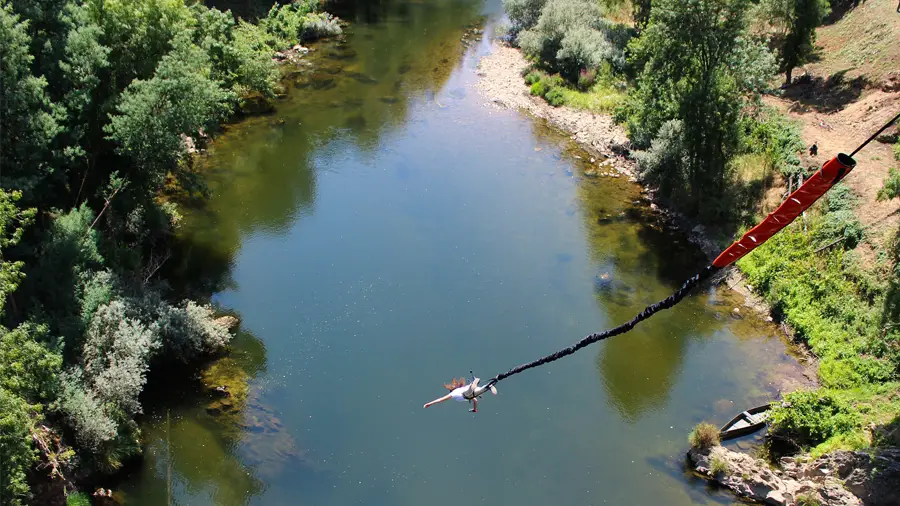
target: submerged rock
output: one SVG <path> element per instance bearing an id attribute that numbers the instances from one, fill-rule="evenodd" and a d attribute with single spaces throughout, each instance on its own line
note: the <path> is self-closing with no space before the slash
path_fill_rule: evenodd
<path id="1" fill-rule="evenodd" d="M 265 114 L 274 112 L 275 107 L 271 100 L 259 93 L 254 93 L 242 98 L 239 105 L 239 110 L 241 114 L 248 115 L 252 115 Z"/>

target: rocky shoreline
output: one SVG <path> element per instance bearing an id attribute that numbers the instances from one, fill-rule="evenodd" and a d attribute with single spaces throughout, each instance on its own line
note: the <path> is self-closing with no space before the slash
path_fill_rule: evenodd
<path id="1" fill-rule="evenodd" d="M 705 449 L 691 449 L 687 454 L 698 476 L 714 481 L 741 497 L 775 506 L 783 506 L 801 504 L 827 506 L 893 506 L 900 503 L 900 449 L 884 449 L 872 454 L 860 451 L 838 451 L 813 460 L 805 461 L 800 458 L 783 458 L 776 469 L 760 459 L 719 446 Z"/>

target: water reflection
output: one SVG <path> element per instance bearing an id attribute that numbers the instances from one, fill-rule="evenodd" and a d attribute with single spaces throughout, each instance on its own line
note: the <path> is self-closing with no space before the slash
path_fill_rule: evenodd
<path id="1" fill-rule="evenodd" d="M 460 39 L 466 28 L 479 21 L 480 1 L 411 3 L 399 2 L 369 2 L 338 4 L 343 16 L 355 22 L 343 39 L 319 43 L 298 68 L 286 69 L 288 96 L 273 115 L 250 118 L 225 128 L 199 166 L 214 197 L 201 203 L 186 203 L 185 228 L 166 270 L 178 289 L 199 296 L 239 289 L 233 279 L 233 265 L 245 240 L 254 235 L 283 236 L 299 217 L 311 215 L 315 211 L 319 172 L 341 170 L 341 161 L 349 152 L 373 157 L 382 137 L 405 123 L 411 102 L 432 95 L 444 85 L 464 55 Z M 290 430 L 282 425 L 279 412 L 265 400 L 275 389 L 267 389 L 256 379 L 266 372 L 266 350 L 261 340 L 243 331 L 234 342 L 234 354 L 207 367 L 193 387 L 174 389 L 158 383 L 149 387 L 146 404 L 161 406 L 157 411 L 147 413 L 143 427 L 146 445 L 144 464 L 126 482 L 122 490 L 130 501 L 146 504 L 166 504 L 166 477 L 171 469 L 173 496 L 189 498 L 191 504 L 246 505 L 289 467 L 293 481 L 321 488 L 325 481 Z M 383 21 L 377 28 L 359 22 L 367 19 Z M 224 397 L 214 391 L 216 386 L 228 386 L 228 394 Z"/>
<path id="2" fill-rule="evenodd" d="M 648 204 L 632 185 L 625 183 L 622 178 L 585 178 L 579 189 L 590 255 L 595 267 L 595 294 L 598 305 L 608 318 L 609 326 L 615 326 L 628 320 L 646 306 L 667 296 L 706 262 L 702 254 L 671 232 L 650 211 Z M 595 361 L 610 403 L 627 422 L 634 423 L 646 412 L 666 407 L 671 388 L 677 381 L 690 341 L 698 336 L 708 335 L 725 324 L 705 315 L 699 318 L 697 313 L 702 313 L 706 297 L 701 290 L 680 304 L 678 311 L 665 311 L 642 323 L 627 334 L 605 341 Z M 582 159 L 579 164 L 582 171 L 591 165 Z"/>
<path id="3" fill-rule="evenodd" d="M 146 445 L 143 461 L 123 477 L 125 481 L 121 491 L 126 502 L 139 501 L 145 504 L 167 504 L 168 486 L 172 489 L 173 496 L 205 497 L 211 505 L 232 506 L 247 504 L 250 498 L 264 490 L 263 474 L 258 469 L 267 470 L 266 465 L 280 465 L 281 457 L 292 450 L 293 442 L 287 433 L 268 430 L 268 437 L 261 438 L 259 427 L 271 428 L 274 415 L 261 411 L 251 389 L 253 378 L 265 373 L 266 353 L 264 344 L 250 333 L 241 330 L 233 341 L 234 351 L 229 356 L 206 365 L 195 376 L 195 381 L 185 384 L 182 380 L 188 373 L 184 371 L 170 371 L 170 376 L 153 375 L 143 395 L 144 405 L 153 407 L 145 414 L 141 428 Z M 273 458 L 257 460 L 258 467 L 249 464 L 244 457 L 260 450 Z M 267 451 L 271 439 L 278 440 L 280 453 Z M 215 386 L 227 386 L 228 397 L 215 392 Z M 177 384 L 169 383 L 174 377 L 179 379 Z"/>

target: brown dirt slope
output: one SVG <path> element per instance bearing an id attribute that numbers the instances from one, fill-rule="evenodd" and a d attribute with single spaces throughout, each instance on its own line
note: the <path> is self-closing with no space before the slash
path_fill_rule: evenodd
<path id="1" fill-rule="evenodd" d="M 897 11 L 897 0 L 862 0 L 859 4 L 836 21 L 819 28 L 817 32 L 817 45 L 820 49 L 820 61 L 807 66 L 809 70 L 818 75 L 831 75 L 847 70 L 850 77 L 863 76 L 876 83 L 881 82 L 889 72 L 900 70 L 900 15 Z"/>
<path id="2" fill-rule="evenodd" d="M 839 152 L 848 153 L 900 111 L 900 13 L 896 13 L 897 3 L 892 0 L 868 0 L 847 13 L 834 23 L 820 28 L 817 37 L 820 59 L 804 69 L 809 76 L 785 90 L 783 98 L 768 97 L 766 101 L 800 122 L 807 146 L 817 142 L 819 150 L 817 158 L 806 156 L 806 165 L 820 165 Z M 900 222 L 900 201 L 878 202 L 876 196 L 890 168 L 900 166 L 893 156 L 892 145 L 875 141 L 856 156 L 858 166 L 845 181 L 861 197 L 857 213 L 867 230 L 868 244 L 862 245 L 860 253 L 869 259 L 889 241 Z M 888 133 L 898 132 L 895 125 Z"/>

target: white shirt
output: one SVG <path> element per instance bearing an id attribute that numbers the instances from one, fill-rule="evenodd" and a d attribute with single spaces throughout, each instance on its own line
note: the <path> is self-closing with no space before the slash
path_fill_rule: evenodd
<path id="1" fill-rule="evenodd" d="M 452 399 L 461 402 L 465 402 L 469 400 L 464 395 L 469 389 L 469 385 L 467 385 L 454 389 L 450 394 Z"/>

